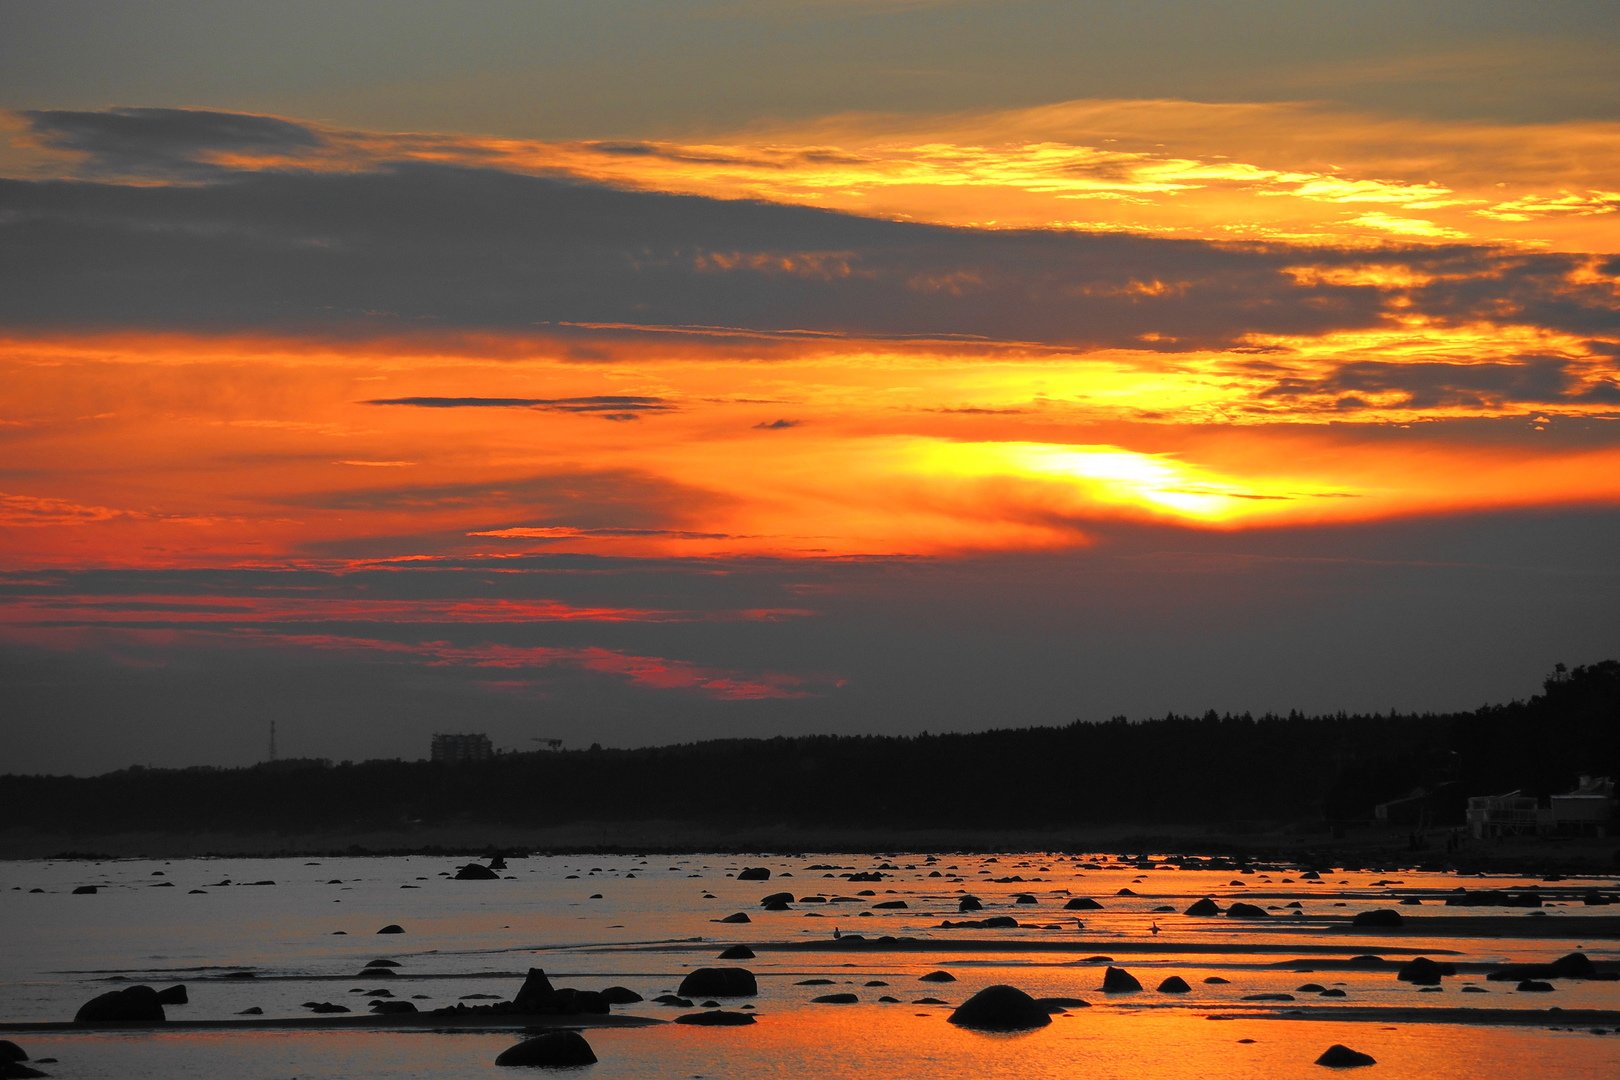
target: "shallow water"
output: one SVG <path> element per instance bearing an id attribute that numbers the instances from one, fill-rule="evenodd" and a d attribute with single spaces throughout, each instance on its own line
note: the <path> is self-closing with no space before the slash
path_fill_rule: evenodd
<path id="1" fill-rule="evenodd" d="M 1579 948 L 1600 965 L 1620 965 L 1620 939 L 1590 936 L 1620 909 L 1563 899 L 1588 888 L 1620 890 L 1615 879 L 1460 878 L 1436 873 L 1336 871 L 1313 883 L 1288 866 L 1242 873 L 1229 867 L 1144 869 L 1106 856 L 1011 855 L 596 856 L 513 859 L 505 881 L 447 881 L 457 860 L 433 857 L 0 863 L 0 916 L 7 938 L 0 1021 L 64 1022 L 90 997 L 128 983 L 187 984 L 190 1004 L 168 1008 L 170 1020 L 229 1020 L 254 1005 L 267 1017 L 305 1023 L 308 1001 L 334 1001 L 363 1016 L 369 992 L 382 990 L 430 1010 L 478 993 L 511 998 L 529 966 L 544 967 L 556 985 L 597 988 L 620 983 L 652 999 L 738 941 L 756 948 L 755 1026 L 707 1029 L 668 1024 L 586 1032 L 600 1059 L 588 1076 L 1144 1076 L 1304 1076 L 1320 1051 L 1338 1041 L 1379 1058 L 1379 1075 L 1522 1076 L 1528 1071 L 1590 1077 L 1620 1075 L 1620 1016 L 1575 1024 L 1546 1009 L 1620 1011 L 1620 982 L 1557 980 L 1553 994 L 1526 994 L 1484 977 L 1490 964 L 1546 961 Z M 59 1077 L 311 1076 L 501 1076 L 492 1059 L 520 1035 L 506 1030 L 321 1030 L 294 1027 L 147 1032 L 8 1031 Z M 1091 1002 L 1024 1036 L 984 1036 L 948 1025 L 949 1008 L 990 983 L 1010 983 L 1038 996 L 1077 996 Z M 1334 962 L 1369 953 L 1399 960 L 1421 953 L 1460 965 L 1435 993 L 1396 980 L 1393 970 L 1345 970 Z M 1550 899 L 1542 909 L 1443 907 L 1453 890 L 1540 886 Z M 1370 932 L 1347 926 L 1353 913 L 1415 897 L 1402 930 Z M 1224 906 L 1240 898 L 1270 911 L 1266 919 L 1192 918 L 1179 912 L 1206 894 Z M 1103 995 L 1103 956 L 1140 978 L 1143 994 Z M 940 929 L 940 921 L 1013 915 L 1019 930 Z M 781 890 L 827 900 L 763 912 L 759 898 Z M 679 1011 L 647 1001 L 613 1011 L 668 1020 Z M 893 948 L 848 946 L 854 935 L 917 939 Z M 1193 991 L 1176 997 L 1153 990 L 1169 974 L 1185 977 Z M 826 992 L 855 992 L 857 1005 L 811 1004 Z M 370 959 L 397 960 L 392 977 L 361 971 Z M 739 868 L 769 867 L 770 881 L 736 881 Z M 956 983 L 920 983 L 917 977 L 936 968 L 953 972 Z M 1066 900 L 1092 896 L 1104 909 L 1065 911 Z M 983 900 L 982 912 L 957 913 L 964 892 Z M 854 882 L 841 875 L 880 868 L 881 881 Z M 1351 1022 L 1333 1008 L 1381 1008 Z M 1309 983 L 1345 991 L 1343 999 L 1299 989 Z M 1258 993 L 1293 995 L 1292 1002 L 1245 1001 Z M 911 1005 L 921 996 L 942 998 L 948 1006 Z M 750 923 L 714 922 L 740 910 Z M 391 922 L 407 933 L 377 936 Z M 1516 936 L 1529 926 L 1551 936 Z"/>

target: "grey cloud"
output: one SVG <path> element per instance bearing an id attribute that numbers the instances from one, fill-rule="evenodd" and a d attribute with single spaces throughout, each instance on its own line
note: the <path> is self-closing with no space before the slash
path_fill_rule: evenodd
<path id="1" fill-rule="evenodd" d="M 1433 362 L 1390 363 L 1366 360 L 1344 364 L 1322 379 L 1286 378 L 1262 392 L 1262 396 L 1285 399 L 1338 394 L 1341 409 L 1360 409 L 1370 406 L 1365 394 L 1401 393 L 1403 406 L 1420 409 L 1442 407 L 1498 407 L 1511 404 L 1620 404 L 1620 383 L 1604 378 L 1584 379 L 1568 359 L 1551 356 L 1523 356 L 1511 362 L 1464 364 Z"/>
<path id="2" fill-rule="evenodd" d="M 323 138 L 305 125 L 273 117 L 194 109 L 152 108 L 118 108 L 101 111 L 35 110 L 20 112 L 35 140 L 49 147 L 84 154 L 86 171 L 95 174 L 193 179 L 215 178 L 228 171 L 206 159 L 211 151 L 287 153 L 318 148 Z"/>
<path id="3" fill-rule="evenodd" d="M 772 421 L 756 423 L 752 426 L 756 430 L 785 430 L 800 426 L 805 422 L 799 420 L 777 419 Z"/>
<path id="4" fill-rule="evenodd" d="M 1297 278 L 1290 267 L 1356 265 L 1367 252 L 1298 246 L 1232 245 L 1121 234 L 963 229 L 875 219 L 802 207 L 628 190 L 469 166 L 405 163 L 359 172 L 230 172 L 205 161 L 213 150 L 296 149 L 319 141 L 318 132 L 275 118 L 186 110 L 120 109 L 104 113 L 26 113 L 38 139 L 86 153 L 96 168 L 207 181 L 182 185 L 0 180 L 0 319 L 17 328 L 124 326 L 366 335 L 495 330 L 550 334 L 588 344 L 591 335 L 654 330 L 812 340 L 839 335 L 1024 343 L 1065 348 L 1120 346 L 1166 350 L 1247 347 L 1250 334 L 1306 334 L 1380 326 L 1397 313 L 1465 322 L 1526 322 L 1608 339 L 1620 331 L 1620 306 L 1605 283 L 1580 283 L 1585 257 L 1454 245 L 1382 249 L 1377 256 L 1431 278 L 1400 297 L 1376 288 Z M 612 151 L 640 153 L 658 148 L 629 143 Z M 621 419 L 640 409 L 603 410 Z"/>
<path id="5" fill-rule="evenodd" d="M 408 397 L 366 400 L 363 404 L 405 406 L 441 409 L 460 408 L 524 408 L 532 410 L 593 415 L 601 419 L 613 421 L 635 420 L 645 413 L 675 412 L 676 406 L 666 399 L 652 396 L 614 395 L 595 396 L 550 399 L 538 398 L 460 397 Z"/>

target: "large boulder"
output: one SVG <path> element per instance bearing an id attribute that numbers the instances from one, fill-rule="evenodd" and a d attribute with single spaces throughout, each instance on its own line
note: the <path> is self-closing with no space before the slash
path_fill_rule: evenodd
<path id="1" fill-rule="evenodd" d="M 1204 897 L 1191 905 L 1185 910 L 1184 914 L 1189 916 L 1206 917 L 1219 915 L 1222 911 L 1218 904 L 1209 897 Z"/>
<path id="2" fill-rule="evenodd" d="M 958 902 L 959 908 L 959 912 L 963 913 L 982 910 L 983 904 L 981 900 L 974 896 L 968 895 L 960 898 Z"/>
<path id="3" fill-rule="evenodd" d="M 713 967 L 697 969 L 687 974 L 678 988 L 678 994 L 683 997 L 732 997 L 755 996 L 758 992 L 756 978 L 750 970 L 738 967 Z"/>
<path id="4" fill-rule="evenodd" d="M 182 984 L 176 984 L 157 992 L 157 999 L 160 1004 L 167 1005 L 183 1005 L 188 1003 L 188 994 L 186 986 Z"/>
<path id="5" fill-rule="evenodd" d="M 1316 1059 L 1315 1064 L 1333 1068 L 1345 1068 L 1375 1065 L 1377 1061 L 1372 1057 L 1339 1044 L 1333 1044 Z"/>
<path id="6" fill-rule="evenodd" d="M 1014 1031 L 1031 1030 L 1051 1023 L 1049 1012 L 1029 995 L 1014 987 L 999 984 L 987 987 L 972 996 L 955 1010 L 948 1019 L 950 1023 L 971 1029 L 989 1031 Z"/>
<path id="7" fill-rule="evenodd" d="M 1270 917 L 1268 912 L 1264 909 L 1255 905 L 1243 902 L 1234 902 L 1227 908 L 1226 917 L 1233 918 L 1252 919 Z"/>
<path id="8" fill-rule="evenodd" d="M 1119 993 L 1138 992 L 1142 990 L 1142 984 L 1132 975 L 1123 969 L 1109 965 L 1105 971 L 1103 983 L 1101 988 L 1104 993 Z"/>
<path id="9" fill-rule="evenodd" d="M 1165 994 L 1182 994 L 1190 992 L 1190 986 L 1181 976 L 1173 975 L 1163 980 L 1157 988 L 1157 992 Z"/>
<path id="10" fill-rule="evenodd" d="M 149 986 L 138 985 L 102 994 L 81 1006 L 74 1018 L 74 1022 L 87 1023 L 128 1022 L 163 1022 L 166 1017 L 157 992 Z"/>
<path id="11" fill-rule="evenodd" d="M 475 862 L 460 866 L 454 876 L 454 880 L 495 880 L 501 876 L 492 868 Z"/>
<path id="12" fill-rule="evenodd" d="M 737 881 L 761 881 L 770 879 L 771 872 L 768 868 L 760 867 L 751 867 L 742 869 L 737 875 Z"/>
<path id="13" fill-rule="evenodd" d="M 611 1005 L 630 1004 L 644 1000 L 643 996 L 636 992 L 620 985 L 614 985 L 606 988 L 600 992 L 603 998 Z"/>
<path id="14" fill-rule="evenodd" d="M 778 892 L 766 896 L 759 902 L 765 910 L 787 910 L 795 899 L 792 892 Z"/>
<path id="15" fill-rule="evenodd" d="M 0 1039 L 0 1062 L 13 1062 L 30 1060 L 28 1054 L 17 1044 L 9 1040 Z"/>
<path id="16" fill-rule="evenodd" d="M 593 1064 L 598 1060 L 589 1044 L 582 1035 L 574 1031 L 555 1031 L 546 1033 L 508 1048 L 496 1057 L 495 1064 L 499 1066 L 524 1066 L 563 1067 Z"/>
<path id="17" fill-rule="evenodd" d="M 1087 897 L 1073 897 L 1064 904 L 1064 910 L 1102 910 L 1102 905 L 1094 899 Z"/>

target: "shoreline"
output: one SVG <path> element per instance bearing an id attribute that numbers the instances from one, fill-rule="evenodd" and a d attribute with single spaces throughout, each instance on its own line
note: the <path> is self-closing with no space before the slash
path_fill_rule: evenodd
<path id="1" fill-rule="evenodd" d="M 678 820 L 576 822 L 537 829 L 498 824 L 465 824 L 385 829 L 339 829 L 316 833 L 236 832 L 52 832 L 24 829 L 0 829 L 0 860 L 95 861 L 126 859 L 216 858 L 471 857 L 502 851 L 506 857 L 645 854 L 790 855 L 819 852 L 871 855 L 899 852 L 940 855 L 994 852 L 1044 854 L 1135 853 L 1163 858 L 1187 857 L 1237 863 L 1287 863 L 1381 870 L 1422 867 L 1473 875 L 1620 877 L 1620 840 L 1609 838 L 1559 838 L 1469 842 L 1459 851 L 1410 850 L 1406 832 L 1366 826 L 1337 837 L 1296 825 L 1229 825 L 1123 824 L 967 829 L 912 826 L 808 828 L 766 825 L 724 825 Z"/>

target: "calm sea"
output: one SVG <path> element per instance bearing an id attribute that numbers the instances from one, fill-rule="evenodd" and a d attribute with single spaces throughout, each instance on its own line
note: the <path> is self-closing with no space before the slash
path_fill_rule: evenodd
<path id="1" fill-rule="evenodd" d="M 1577 950 L 1620 971 L 1620 940 L 1593 936 L 1618 907 L 1584 905 L 1575 892 L 1620 889 L 1615 879 L 1544 882 L 1409 872 L 1330 871 L 1311 881 L 1289 866 L 1253 869 L 1097 856 L 809 853 L 795 856 L 597 856 L 512 859 L 499 881 L 452 881 L 459 859 L 428 857 L 0 863 L 0 1020 L 13 1024 L 68 1021 L 86 999 L 130 983 L 186 987 L 190 1003 L 167 1008 L 171 1021 L 232 1021 L 250 1007 L 286 1026 L 127 1032 L 6 1030 L 51 1076 L 134 1080 L 185 1077 L 509 1077 L 493 1058 L 522 1037 L 516 1029 L 309 1030 L 307 1002 L 334 1002 L 363 1017 L 378 993 L 428 1009 L 514 996 L 528 968 L 543 967 L 555 985 L 593 989 L 622 984 L 649 999 L 613 1011 L 669 1021 L 683 1010 L 653 1002 L 695 967 L 740 964 L 757 974 L 756 1025 L 718 1029 L 678 1025 L 586 1030 L 600 1062 L 581 1071 L 592 1078 L 647 1077 L 1154 1077 L 1311 1076 L 1315 1057 L 1336 1042 L 1375 1056 L 1378 1076 L 1620 1077 L 1620 1031 L 1578 1010 L 1620 1011 L 1620 982 L 1558 980 L 1552 993 L 1530 994 L 1484 977 L 1491 964 L 1546 961 Z M 985 1035 L 948 1024 L 951 1007 L 993 983 L 1090 1002 L 1025 1035 Z M 1435 992 L 1397 980 L 1394 971 L 1345 968 L 1342 962 L 1368 953 L 1398 960 L 1420 953 L 1460 966 Z M 1542 908 L 1444 907 L 1444 898 L 1459 888 L 1542 888 Z M 1203 896 L 1262 907 L 1266 918 L 1187 917 L 1181 911 Z M 1400 931 L 1352 930 L 1348 918 L 1370 908 L 1397 908 L 1408 920 Z M 1108 959 L 1139 977 L 1143 993 L 1105 996 L 1099 989 Z M 1018 929 L 942 929 L 941 921 L 1013 916 Z M 901 948 L 848 946 L 849 936 L 920 939 Z M 784 890 L 796 898 L 789 911 L 762 911 L 760 898 Z M 721 949 L 741 942 L 757 950 L 753 960 L 717 961 Z M 1179 974 L 1193 989 L 1182 996 L 1155 992 L 1165 977 Z M 856 1004 L 813 1004 L 814 996 L 853 992 Z M 743 867 L 768 868 L 769 881 L 736 879 Z M 365 965 L 381 958 L 399 964 L 385 977 Z M 953 973 L 954 983 L 918 981 L 935 969 Z M 980 899 L 982 911 L 959 912 L 964 895 Z M 1255 994 L 1290 994 L 1291 1000 L 1248 1001 Z M 1530 919 L 1542 937 L 1517 936 Z M 1102 907 L 1069 908 L 1080 897 Z M 717 922 L 740 911 L 749 922 Z"/>

